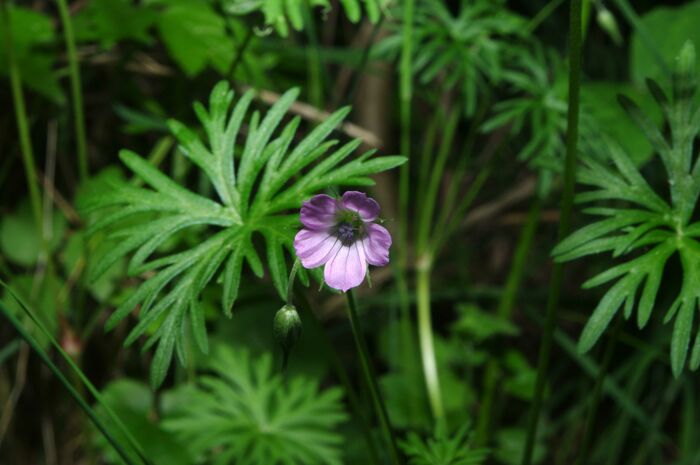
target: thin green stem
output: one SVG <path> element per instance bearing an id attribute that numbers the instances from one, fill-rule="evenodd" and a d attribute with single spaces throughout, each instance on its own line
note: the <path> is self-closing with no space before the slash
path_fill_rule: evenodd
<path id="1" fill-rule="evenodd" d="M 71 396 L 112 446 L 122 459 L 129 465 L 135 465 L 130 456 L 111 434 L 101 420 L 54 363 L 33 337 L 28 333 L 19 320 L 8 310 L 3 302 L 0 302 L 0 310 L 5 318 L 10 322 L 17 332 L 30 346 L 42 361 L 57 378 Z"/>
<path id="2" fill-rule="evenodd" d="M 309 0 L 305 0 L 305 4 L 304 13 L 306 25 L 305 29 L 312 47 L 307 47 L 308 57 L 309 93 L 309 99 L 312 104 L 321 110 L 324 106 L 323 97 L 324 85 L 323 72 L 320 54 L 320 48 L 316 26 L 314 22 Z"/>
<path id="3" fill-rule="evenodd" d="M 564 0 L 550 0 L 545 7 L 541 8 L 537 15 L 529 21 L 525 28 L 525 34 L 530 34 L 534 32 L 556 9 L 562 4 Z"/>
<path id="4" fill-rule="evenodd" d="M 418 231 L 416 236 L 417 250 L 419 255 L 424 254 L 429 240 L 430 230 L 430 226 L 434 224 L 433 217 L 441 180 L 442 180 L 445 167 L 453 140 L 459 117 L 459 110 L 453 110 L 447 119 L 443 133 L 440 148 L 437 155 L 433 161 L 430 170 L 430 174 L 427 187 L 424 191 L 420 190 L 418 194 L 422 199 L 421 204 L 423 209 L 419 212 Z"/>
<path id="5" fill-rule="evenodd" d="M 445 419 L 436 358 L 434 347 L 432 324 L 430 306 L 430 263 L 419 263 L 416 275 L 416 285 L 418 316 L 418 328 L 421 356 L 424 375 L 431 410 L 437 422 L 444 425 Z"/>
<path id="6" fill-rule="evenodd" d="M 434 150 L 439 127 L 445 124 L 442 114 L 438 114 L 430 121 L 425 132 L 423 146 L 420 155 L 419 163 L 418 180 L 416 188 L 416 211 L 420 212 L 423 211 L 425 201 L 426 201 L 424 194 L 428 189 L 429 177 L 431 170 L 431 163 L 433 159 L 431 155 Z"/>
<path id="7" fill-rule="evenodd" d="M 447 241 L 458 229 L 462 224 L 464 216 L 474 201 L 492 172 L 492 166 L 482 169 L 461 199 L 458 205 L 453 209 L 452 214 L 445 219 L 444 224 L 439 217 L 429 246 L 429 250 L 433 251 L 433 255 L 438 254 L 442 249 Z"/>
<path id="8" fill-rule="evenodd" d="M 376 376 L 371 365 L 366 345 L 362 336 L 362 332 L 357 312 L 357 306 L 354 294 L 351 290 L 346 293 L 348 306 L 347 307 L 348 315 L 351 325 L 353 337 L 360 361 L 363 376 L 368 389 L 370 393 L 379 423 L 388 445 L 392 463 L 396 464 L 400 463 L 396 445 L 396 442 L 387 411 L 376 381 Z"/>
<path id="9" fill-rule="evenodd" d="M 294 262 L 289 275 L 287 287 L 287 293 L 286 304 L 291 306 L 293 304 L 294 288 L 295 278 L 300 265 L 300 262 L 297 258 Z"/>
<path id="10" fill-rule="evenodd" d="M 408 267 L 409 245 L 408 241 L 409 219 L 409 187 L 411 156 L 411 127 L 412 77 L 413 38 L 414 6 L 415 0 L 405 0 L 404 7 L 402 39 L 402 46 L 399 71 L 400 77 L 399 93 L 400 105 L 400 152 L 409 159 L 400 167 L 399 178 L 399 194 L 397 245 L 396 249 L 397 255 L 395 270 L 397 289 L 399 294 L 400 316 L 401 342 L 403 358 L 403 370 L 409 375 L 414 374 L 415 356 L 414 333 L 412 325 L 408 275 Z"/>
<path id="11" fill-rule="evenodd" d="M 619 314 L 613 330 L 609 337 L 595 383 L 588 416 L 586 423 L 586 430 L 583 441 L 580 448 L 580 454 L 576 465 L 587 465 L 594 431 L 594 427 L 598 412 L 604 383 L 607 375 L 615 348 L 622 325 L 623 319 Z"/>
<path id="12" fill-rule="evenodd" d="M 359 64 L 356 69 L 350 86 L 346 96 L 345 97 L 339 96 L 337 101 L 341 104 L 334 104 L 331 108 L 336 108 L 338 107 L 352 104 L 362 79 L 366 67 L 369 62 L 371 51 L 376 42 L 377 35 L 383 24 L 385 17 L 381 16 L 378 22 L 374 25 L 367 43 L 363 50 Z"/>
<path id="13" fill-rule="evenodd" d="M 235 72 L 242 61 L 244 56 L 244 54 L 250 44 L 254 34 L 254 30 L 251 26 L 250 28 L 248 28 L 241 44 L 237 47 L 236 54 L 229 67 L 226 73 L 226 78 L 231 82 L 233 81 Z M 231 31 L 232 35 L 236 36 L 235 35 L 232 29 Z"/>
<path id="14" fill-rule="evenodd" d="M 631 5 L 628 0 L 614 0 L 618 8 L 622 13 L 625 18 L 633 27 L 639 35 L 640 40 L 652 55 L 659 69 L 666 75 L 671 75 L 671 69 L 658 48 L 657 43 L 651 36 L 648 30 L 639 17 L 634 9 Z"/>
<path id="15" fill-rule="evenodd" d="M 604 465 L 617 465 L 623 462 L 621 458 L 632 421 L 632 417 L 627 410 L 622 409 L 617 425 L 611 435 L 617 439 L 609 445 L 610 447 L 607 452 L 607 461 Z M 646 376 L 649 365 L 653 362 L 654 358 L 647 354 L 641 353 L 641 360 L 637 360 L 635 364 L 635 368 L 625 387 L 625 391 L 634 402 L 639 397 L 645 384 Z"/>
<path id="16" fill-rule="evenodd" d="M 535 235 L 536 228 L 540 220 L 542 200 L 538 195 L 532 203 L 525 223 L 518 239 L 504 290 L 498 303 L 497 314 L 499 318 L 509 321 L 521 286 L 529 254 Z M 492 358 L 488 363 L 485 371 L 483 392 L 479 410 L 476 434 L 476 443 L 482 445 L 486 443 L 489 436 L 491 426 L 493 402 L 495 397 L 499 373 L 498 361 Z"/>
<path id="17" fill-rule="evenodd" d="M 668 384 L 663 395 L 654 410 L 654 415 L 651 422 L 652 428 L 645 430 L 645 435 L 641 440 L 637 448 L 633 457 L 626 457 L 626 463 L 633 465 L 642 465 L 650 463 L 662 463 L 660 459 L 654 460 L 649 460 L 649 457 L 654 453 L 672 446 L 676 447 L 675 441 L 667 439 L 662 443 L 662 438 L 653 432 L 659 431 L 668 419 L 669 412 L 681 391 L 683 383 L 678 380 L 674 380 Z"/>
<path id="18" fill-rule="evenodd" d="M 14 339 L 3 346 L 0 350 L 0 365 L 4 364 L 6 360 L 13 356 L 20 348 L 22 343 L 20 339 Z"/>
<path id="19" fill-rule="evenodd" d="M 28 121 L 22 87 L 22 77 L 14 55 L 11 27 L 9 15 L 9 8 L 5 0 L 0 0 L 0 20 L 4 34 L 5 51 L 7 57 L 15 115 L 26 179 L 30 196 L 30 200 L 36 228 L 41 239 L 48 261 L 48 246 L 44 238 L 42 223 L 42 207 L 41 196 L 39 191 L 37 173 L 33 150 L 30 137 Z"/>
<path id="20" fill-rule="evenodd" d="M 88 177 L 88 167 L 86 135 L 81 78 L 71 17 L 66 0 L 56 0 L 63 28 L 68 61 L 73 111 L 80 176 L 83 181 Z"/>
<path id="21" fill-rule="evenodd" d="M 441 208 L 435 223 L 434 231 L 442 232 L 437 235 L 445 238 L 455 230 L 459 227 L 462 217 L 473 201 L 475 196 L 479 191 L 491 172 L 490 165 L 481 170 L 466 195 L 460 195 L 461 185 L 466 175 L 469 160 L 482 123 L 490 107 L 488 100 L 483 100 L 464 140 L 459 158 L 454 169 L 452 178 L 447 188 Z M 432 249 L 439 252 L 441 241 L 440 237 L 434 237 Z M 505 136 L 504 141 L 497 146 L 497 150 L 505 145 Z"/>
<path id="22" fill-rule="evenodd" d="M 345 365 L 340 358 L 336 349 L 315 313 L 314 313 L 306 296 L 298 285 L 296 288 L 296 299 L 299 304 L 299 309 L 309 318 L 304 318 L 305 323 L 310 325 L 313 333 L 318 334 L 318 339 L 322 347 L 321 352 L 327 356 L 330 363 L 334 370 L 336 375 L 343 386 L 351 409 L 354 413 L 353 418 L 358 420 L 368 446 L 372 463 L 379 465 L 378 453 L 372 429 L 366 416 L 366 411 L 362 408 L 362 404 L 356 391 L 351 382 Z"/>
<path id="23" fill-rule="evenodd" d="M 426 173 L 421 173 L 422 184 L 418 193 L 420 206 L 416 240 L 418 256 L 417 275 L 418 336 L 424 377 L 431 411 L 435 419 L 440 423 L 444 422 L 444 412 L 433 339 L 431 319 L 430 284 L 430 274 L 433 251 L 428 248 L 429 238 L 440 183 L 448 157 L 459 118 L 459 111 L 454 109 L 448 117 L 438 153 L 433 161 L 429 178 Z M 424 152 L 422 163 L 422 168 L 427 168 L 427 152 Z"/>
<path id="24" fill-rule="evenodd" d="M 145 455 L 141 446 L 109 405 L 105 401 L 100 393 L 78 366 L 74 360 L 68 355 L 52 334 L 35 315 L 24 301 L 17 295 L 15 291 L 2 280 L 0 280 L 0 287 L 4 288 L 7 292 L 20 306 L 27 316 L 43 335 L 51 344 L 66 364 L 70 367 L 72 371 L 102 407 L 110 418 L 126 439 L 131 447 L 138 455 L 141 460 L 144 464 L 151 465 L 150 461 Z"/>
<path id="25" fill-rule="evenodd" d="M 559 241 L 567 236 L 571 229 L 571 215 L 572 217 L 578 138 L 582 32 L 581 15 L 582 7 L 581 0 L 572 0 L 570 6 L 569 29 L 569 55 L 570 65 L 565 168 L 564 172 L 563 189 L 558 235 Z M 555 330 L 563 275 L 563 266 L 558 263 L 554 265 L 549 290 L 545 322 L 539 355 L 537 375 L 534 395 L 526 442 L 522 459 L 522 464 L 527 465 L 531 464 L 540 417 L 548 368 L 550 359 L 553 335 Z"/>
<path id="26" fill-rule="evenodd" d="M 417 338 L 413 321 L 410 314 L 411 304 L 411 297 L 405 271 L 397 266 L 393 266 L 393 271 L 396 284 L 396 291 L 398 296 L 399 310 L 399 342 L 400 364 L 401 370 L 408 379 L 414 379 L 420 375 L 420 368 L 417 363 L 418 357 L 417 350 L 415 342 Z M 415 418 L 417 410 L 417 406 L 411 403 L 409 412 L 407 412 L 410 417 Z"/>
<path id="27" fill-rule="evenodd" d="M 407 261 L 409 194 L 410 160 L 411 146 L 411 120 L 412 82 L 413 28 L 414 0 L 405 0 L 404 5 L 403 28 L 402 35 L 403 41 L 400 62 L 400 108 L 401 138 L 400 149 L 402 154 L 410 159 L 400 167 L 399 188 L 399 228 L 397 253 L 399 266 L 404 273 L 407 267 Z"/>

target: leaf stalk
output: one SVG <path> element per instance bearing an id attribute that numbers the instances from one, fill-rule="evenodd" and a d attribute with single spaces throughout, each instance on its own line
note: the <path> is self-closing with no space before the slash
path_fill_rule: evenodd
<path id="1" fill-rule="evenodd" d="M 569 53 L 570 63 L 565 165 L 561 209 L 558 234 L 559 242 L 571 232 L 571 219 L 573 207 L 576 165 L 577 164 L 581 62 L 582 28 L 581 20 L 582 14 L 582 0 L 572 0 L 570 5 L 569 26 Z M 541 412 L 547 373 L 551 356 L 552 341 L 556 325 L 563 274 L 563 267 L 562 263 L 556 263 L 553 268 L 553 272 L 548 295 L 546 316 L 543 335 L 540 347 L 536 383 L 526 442 L 522 459 L 522 465 L 530 465 L 532 461 L 535 443 Z"/>

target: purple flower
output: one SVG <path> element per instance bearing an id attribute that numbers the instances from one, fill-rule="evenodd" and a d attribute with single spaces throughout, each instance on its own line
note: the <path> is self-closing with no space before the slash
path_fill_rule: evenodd
<path id="1" fill-rule="evenodd" d="M 310 269 L 325 265 L 324 276 L 327 285 L 344 292 L 361 284 L 365 277 L 368 265 L 383 266 L 389 263 L 389 248 L 392 242 L 391 236 L 386 228 L 374 222 L 380 213 L 380 208 L 377 202 L 363 193 L 355 191 L 349 191 L 344 193 L 341 199 L 336 199 L 327 195 L 317 195 L 303 203 L 301 210 L 301 220 L 303 227 L 295 236 L 294 247 L 297 255 L 305 268 Z"/>

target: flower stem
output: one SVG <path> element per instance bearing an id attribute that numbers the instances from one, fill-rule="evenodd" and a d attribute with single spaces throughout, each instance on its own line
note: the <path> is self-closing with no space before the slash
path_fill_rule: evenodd
<path id="1" fill-rule="evenodd" d="M 391 463 L 396 464 L 400 463 L 396 446 L 396 442 L 385 405 L 378 388 L 375 375 L 369 360 L 368 351 L 364 341 L 357 313 L 357 307 L 354 294 L 351 290 L 346 293 L 347 299 L 347 310 L 351 325 L 354 340 L 360 360 L 362 373 L 368 389 L 372 398 L 373 403 L 381 428 L 389 447 L 389 451 L 391 458 Z"/>
<path id="2" fill-rule="evenodd" d="M 79 171 L 81 180 L 85 180 L 88 175 L 88 167 L 86 135 L 83 104 L 83 99 L 81 87 L 81 79 L 71 18 L 66 0 L 56 0 L 63 28 L 68 60 L 74 120 L 79 167 Z"/>
<path id="3" fill-rule="evenodd" d="M 293 305 L 294 288 L 295 278 L 301 262 L 297 259 L 295 259 L 289 275 L 287 287 L 287 294 L 286 305 Z"/>
<path id="4" fill-rule="evenodd" d="M 300 309 L 305 317 L 304 319 L 310 326 L 311 333 L 317 334 L 321 346 L 321 351 L 328 359 L 338 379 L 343 386 L 350 408 L 354 412 L 353 419 L 357 420 L 365 438 L 368 448 L 368 454 L 372 463 L 376 465 L 380 463 L 378 456 L 376 441 L 369 421 L 366 416 L 366 412 L 361 403 L 358 394 L 352 384 L 347 370 L 345 365 L 340 358 L 336 349 L 311 306 L 304 292 L 297 287 L 295 296 Z"/>
<path id="5" fill-rule="evenodd" d="M 407 266 L 408 220 L 411 137 L 411 112 L 412 90 L 412 61 L 414 0 L 405 0 L 404 5 L 403 28 L 402 35 L 403 39 L 400 63 L 400 111 L 401 133 L 400 150 L 403 156 L 409 157 L 409 161 L 401 165 L 399 179 L 399 231 L 397 245 L 399 267 L 405 274 Z"/>
<path id="6" fill-rule="evenodd" d="M 525 32 L 528 34 L 532 34 L 559 6 L 565 0 L 551 0 L 542 8 L 541 8 L 537 15 L 528 22 L 525 28 Z"/>
<path id="7" fill-rule="evenodd" d="M 247 30 L 241 44 L 236 47 L 236 54 L 229 67 L 226 72 L 226 77 L 232 84 L 234 80 L 234 74 L 238 67 L 242 62 L 244 58 L 244 54 L 250 44 L 254 34 L 254 29 L 251 27 L 247 29 Z M 235 33 L 231 30 L 232 37 L 235 37 Z"/>
<path id="8" fill-rule="evenodd" d="M 404 9 L 402 32 L 402 46 L 399 71 L 400 79 L 399 87 L 400 109 L 400 152 L 409 160 L 400 167 L 399 178 L 399 188 L 398 229 L 396 249 L 397 257 L 395 269 L 397 288 L 399 294 L 401 343 L 403 370 L 409 375 L 413 373 L 415 348 L 412 325 L 408 278 L 408 262 L 409 246 L 408 241 L 409 219 L 409 186 L 411 155 L 411 114 L 412 92 L 413 22 L 415 0 L 405 0 L 403 5 Z"/>
<path id="9" fill-rule="evenodd" d="M 633 27 L 645 49 L 650 52 L 658 68 L 665 75 L 670 76 L 672 71 L 662 54 L 656 41 L 652 37 L 649 31 L 628 0 L 613 0 L 625 18 Z"/>
<path id="10" fill-rule="evenodd" d="M 103 422 L 53 362 L 46 352 L 41 348 L 36 340 L 29 333 L 22 324 L 10 311 L 6 309 L 4 302 L 0 302 L 0 312 L 11 324 L 14 328 L 33 350 L 59 381 L 70 395 L 107 440 L 124 462 L 130 465 L 136 465 L 126 450 L 109 431 Z"/>
<path id="11" fill-rule="evenodd" d="M 320 48 L 317 30 L 314 21 L 309 0 L 305 0 L 304 5 L 305 29 L 311 46 L 306 48 L 308 55 L 309 98 L 311 104 L 320 109 L 324 107 L 323 99 L 324 89 L 323 68 L 320 56 Z"/>
<path id="12" fill-rule="evenodd" d="M 427 391 L 431 410 L 436 421 L 440 424 L 445 420 L 436 359 L 434 347 L 430 305 L 430 265 L 427 258 L 424 263 L 419 264 L 416 276 L 417 285 L 418 329 L 422 362 Z"/>
<path id="13" fill-rule="evenodd" d="M 596 420 L 602 392 L 602 388 L 609 368 L 622 324 L 623 318 L 618 314 L 616 322 L 605 349 L 602 361 L 598 371 L 592 396 L 590 408 L 586 424 L 586 429 L 583 441 L 580 448 L 580 453 L 576 465 L 587 465 L 591 442 L 593 438 L 593 427 Z"/>
<path id="14" fill-rule="evenodd" d="M 526 222 L 519 236 L 510 270 L 507 279 L 504 291 L 498 303 L 497 315 L 505 321 L 510 319 L 521 284 L 529 253 L 540 217 L 542 200 L 537 195 L 531 205 Z M 476 443 L 482 445 L 486 443 L 491 425 L 493 403 L 496 391 L 499 369 L 497 360 L 491 358 L 487 365 L 484 377 L 484 387 L 478 417 L 476 433 Z"/>
<path id="15" fill-rule="evenodd" d="M 581 60 L 582 25 L 581 21 L 582 7 L 581 0 L 572 0 L 570 6 L 569 29 L 569 58 L 570 64 L 565 166 L 564 173 L 563 190 L 558 235 L 559 241 L 567 236 L 571 229 L 571 218 L 573 207 L 574 188 L 577 157 Z M 534 395 L 526 442 L 522 459 L 522 465 L 528 465 L 532 464 L 532 459 L 544 394 L 545 380 L 549 365 L 553 336 L 556 324 L 563 273 L 563 266 L 558 263 L 554 265 L 548 295 L 546 317 L 539 355 L 537 375 Z"/>
<path id="16" fill-rule="evenodd" d="M 47 260 L 49 252 L 42 225 L 43 221 L 41 196 L 39 190 L 33 149 L 30 137 L 28 120 L 22 86 L 22 79 L 19 67 L 14 55 L 11 27 L 9 15 L 9 6 L 5 0 L 0 0 L 0 23 L 5 36 L 4 40 L 9 71 L 12 95 L 23 162 L 34 220 Z"/>

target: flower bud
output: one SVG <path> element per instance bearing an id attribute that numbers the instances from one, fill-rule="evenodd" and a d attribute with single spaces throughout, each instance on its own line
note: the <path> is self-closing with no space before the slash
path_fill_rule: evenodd
<path id="1" fill-rule="evenodd" d="M 616 20 L 612 13 L 605 7 L 598 8 L 597 18 L 596 18 L 599 25 L 612 39 L 616 45 L 621 45 L 623 41 L 622 37 L 619 30 Z"/>
<path id="2" fill-rule="evenodd" d="M 302 330 L 302 323 L 295 307 L 291 305 L 285 305 L 278 310 L 274 318 L 273 327 L 273 334 L 276 341 L 282 348 L 284 353 L 288 354 L 291 349 L 299 338 Z"/>
<path id="3" fill-rule="evenodd" d="M 674 96 L 676 100 L 691 99 L 696 89 L 695 62 L 696 56 L 694 44 L 690 41 L 686 41 L 681 50 L 679 55 L 676 60 L 676 66 L 673 75 L 673 84 Z"/>

